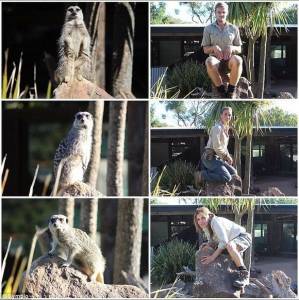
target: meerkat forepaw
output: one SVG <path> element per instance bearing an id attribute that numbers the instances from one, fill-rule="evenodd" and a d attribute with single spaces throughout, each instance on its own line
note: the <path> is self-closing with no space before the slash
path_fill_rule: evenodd
<path id="1" fill-rule="evenodd" d="M 80 74 L 78 74 L 77 77 L 78 81 L 82 81 L 83 80 L 83 76 Z"/>

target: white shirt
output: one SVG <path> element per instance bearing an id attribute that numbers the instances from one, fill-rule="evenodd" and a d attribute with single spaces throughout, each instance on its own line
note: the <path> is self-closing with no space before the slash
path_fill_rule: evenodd
<path id="1" fill-rule="evenodd" d="M 212 238 L 210 235 L 208 229 L 204 229 L 204 233 L 205 233 L 208 240 L 209 241 L 214 241 L 218 242 L 218 248 L 222 249 L 226 248 L 227 243 L 232 240 L 238 236 L 242 233 L 246 233 L 246 229 L 243 227 L 239 225 L 234 222 L 222 217 L 220 217 L 214 216 L 211 221 L 210 223 L 213 233 L 214 233 Z"/>
<path id="2" fill-rule="evenodd" d="M 223 159 L 225 157 L 230 154 L 229 153 L 227 147 L 228 146 L 229 138 L 227 131 L 221 123 L 218 123 L 212 127 L 209 134 L 209 139 L 206 148 L 210 148 L 214 150 L 219 157 Z"/>

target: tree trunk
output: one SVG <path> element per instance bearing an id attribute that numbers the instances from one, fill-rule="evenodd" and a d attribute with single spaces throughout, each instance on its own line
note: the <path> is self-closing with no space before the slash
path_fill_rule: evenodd
<path id="1" fill-rule="evenodd" d="M 263 99 L 264 94 L 265 78 L 265 72 L 266 60 L 267 40 L 267 33 L 266 33 L 261 37 L 260 42 L 260 55 L 259 72 L 257 88 L 257 98 L 262 99 Z"/>
<path id="2" fill-rule="evenodd" d="M 120 271 L 124 271 L 135 276 L 136 278 L 140 278 L 140 269 L 141 249 L 142 233 L 143 199 L 119 199 L 118 201 L 117 228 L 115 250 L 114 269 L 113 284 L 125 284 L 126 282 Z"/>
<path id="3" fill-rule="evenodd" d="M 251 38 L 249 38 L 248 41 L 248 52 L 247 56 L 248 72 L 247 76 L 249 81 L 254 85 L 255 81 L 254 56 L 255 43 L 255 39 Z"/>
<path id="4" fill-rule="evenodd" d="M 267 39 L 267 48 L 266 53 L 267 51 L 266 58 L 266 78 L 265 89 L 265 93 L 269 95 L 271 92 L 271 39 L 274 31 L 274 27 L 271 27 L 269 33 L 269 35 Z"/>
<path id="5" fill-rule="evenodd" d="M 106 264 L 105 277 L 106 281 L 110 283 L 113 281 L 113 270 L 114 260 L 115 238 L 116 234 L 117 212 L 117 199 L 113 199 L 109 198 L 110 199 L 99 199 L 99 208 L 100 212 L 99 216 L 101 239 L 101 250 L 106 260 Z"/>
<path id="6" fill-rule="evenodd" d="M 243 184 L 243 193 L 245 194 L 249 194 L 250 192 L 250 188 L 251 182 L 250 184 L 251 174 L 251 169 L 252 151 L 252 135 L 247 135 L 246 138 L 246 149 L 245 168 L 245 174 Z"/>
<path id="7" fill-rule="evenodd" d="M 101 157 L 102 132 L 103 115 L 104 109 L 104 101 L 92 101 L 89 105 L 89 110 L 92 115 L 94 120 L 93 135 L 93 140 L 91 153 L 91 157 L 88 168 L 86 176 L 87 181 L 93 188 L 97 189 L 97 180 L 99 172 L 100 161 Z"/>
<path id="8" fill-rule="evenodd" d="M 242 176 L 241 163 L 241 148 L 242 138 L 237 137 L 239 136 L 234 135 L 235 140 L 234 149 L 234 163 L 237 170 L 238 175 L 241 177 Z"/>
<path id="9" fill-rule="evenodd" d="M 73 198 L 60 198 L 58 201 L 58 210 L 59 214 L 63 214 L 64 215 L 68 218 L 68 222 L 71 227 L 73 227 L 74 223 L 74 215 L 75 203 L 75 199 Z"/>
<path id="10" fill-rule="evenodd" d="M 106 80 L 105 61 L 106 63 L 105 54 L 105 35 L 106 29 L 105 31 L 106 19 L 106 3 L 102 2 L 98 3 L 97 2 L 87 5 L 87 14 L 86 18 L 89 25 L 88 27 L 91 36 L 92 52 L 92 65 L 94 66 L 95 76 L 95 81 L 97 85 L 104 89 L 106 84 Z"/>
<path id="11" fill-rule="evenodd" d="M 144 128 L 145 124 L 145 111 L 148 105 L 144 102 L 128 101 L 127 124 L 127 135 L 128 157 L 128 169 L 129 191 L 129 195 L 142 195 L 143 181 L 142 171 L 143 165 L 143 159 L 145 148 L 144 142 L 145 140 L 145 132 Z"/>
<path id="12" fill-rule="evenodd" d="M 237 213 L 235 212 L 234 218 L 234 222 L 241 226 L 242 216 L 243 218 L 243 216 L 246 211 L 244 211 Z"/>
<path id="13" fill-rule="evenodd" d="M 133 64 L 134 36 L 135 26 L 134 3 L 126 2 L 119 3 L 115 3 L 116 7 L 114 17 L 113 46 L 113 51 L 112 66 L 113 70 L 112 87 L 112 93 L 114 97 L 121 98 L 135 98 L 132 93 L 132 82 Z"/>
<path id="14" fill-rule="evenodd" d="M 149 176 L 148 172 L 149 172 L 148 166 L 149 168 L 148 161 L 148 138 L 149 132 L 148 107 L 148 103 L 146 103 L 145 118 L 144 140 L 144 146 L 143 165 L 143 182 L 142 187 L 143 185 L 143 191 L 142 195 L 147 196 L 149 195 L 149 184 L 148 186 L 149 180 Z"/>
<path id="15" fill-rule="evenodd" d="M 80 202 L 81 205 L 80 210 L 80 228 L 88 234 L 92 239 L 96 241 L 97 227 L 97 223 L 98 205 L 98 201 L 97 197 L 92 199 L 81 199 Z"/>
<path id="16" fill-rule="evenodd" d="M 108 154 L 107 177 L 106 181 L 107 187 L 107 196 L 119 196 L 123 195 L 123 173 L 124 151 L 125 133 L 126 117 L 127 105 L 127 101 L 114 101 L 110 103 L 109 121 L 108 144 Z"/>
<path id="17" fill-rule="evenodd" d="M 251 234 L 252 238 L 252 242 L 254 239 L 253 227 L 254 221 L 254 211 L 255 207 L 254 206 L 248 210 L 247 223 L 246 227 L 246 231 Z M 254 253 L 253 241 L 249 250 L 245 252 L 245 257 L 244 261 L 245 265 L 250 272 L 252 258 Z M 253 199 L 252 201 L 254 201 Z"/>

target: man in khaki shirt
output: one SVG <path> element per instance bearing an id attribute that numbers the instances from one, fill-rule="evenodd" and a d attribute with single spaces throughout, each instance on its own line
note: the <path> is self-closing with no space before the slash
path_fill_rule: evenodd
<path id="1" fill-rule="evenodd" d="M 242 43 L 238 28 L 226 21 L 226 19 L 228 12 L 228 6 L 225 2 L 220 2 L 215 5 L 215 10 L 216 22 L 213 23 L 205 27 L 202 42 L 203 50 L 205 54 L 209 54 L 209 56 L 206 60 L 206 65 L 208 74 L 218 91 L 220 98 L 235 98 L 235 89 L 242 73 L 242 58 L 236 54 L 241 53 L 241 47 Z M 219 72 L 220 68 L 226 73 L 230 73 L 230 78 L 227 92 L 226 90 Z"/>

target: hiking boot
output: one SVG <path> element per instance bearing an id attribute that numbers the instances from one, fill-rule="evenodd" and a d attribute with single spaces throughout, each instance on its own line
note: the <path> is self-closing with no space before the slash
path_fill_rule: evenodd
<path id="1" fill-rule="evenodd" d="M 197 189 L 201 188 L 201 186 L 203 183 L 203 179 L 202 172 L 200 171 L 195 171 L 194 176 L 194 182 L 195 186 Z"/>
<path id="2" fill-rule="evenodd" d="M 234 91 L 232 92 L 226 92 L 225 98 L 230 99 L 236 99 L 236 92 Z"/>
<path id="3" fill-rule="evenodd" d="M 241 288 L 247 285 L 248 283 L 249 285 L 249 272 L 246 270 L 242 270 L 238 271 L 238 276 L 233 283 L 233 286 L 236 287 Z"/>
<path id="4" fill-rule="evenodd" d="M 225 87 L 222 83 L 222 85 L 218 87 L 216 87 L 217 94 L 217 98 L 222 99 L 226 98 L 226 92 Z"/>

